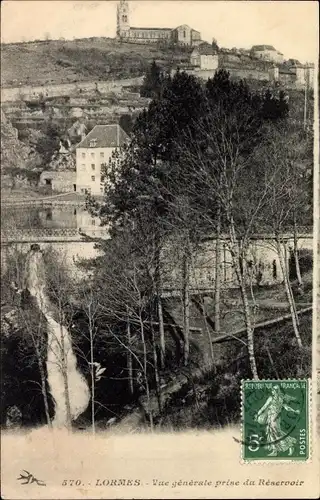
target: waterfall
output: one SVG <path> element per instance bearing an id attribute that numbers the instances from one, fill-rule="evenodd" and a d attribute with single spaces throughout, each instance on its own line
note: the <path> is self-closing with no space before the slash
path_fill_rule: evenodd
<path id="1" fill-rule="evenodd" d="M 46 367 L 47 365 L 47 378 L 50 392 L 54 400 L 55 406 L 55 412 L 54 419 L 52 423 L 54 427 L 62 427 L 67 425 L 69 411 L 72 421 L 85 411 L 88 406 L 90 398 L 90 394 L 87 382 L 83 376 L 77 369 L 77 360 L 73 350 L 70 333 L 64 325 L 58 323 L 54 317 L 54 306 L 46 293 L 46 271 L 42 253 L 38 245 L 32 245 L 31 249 L 28 253 L 25 270 L 25 287 L 34 298 L 40 310 L 47 320 L 47 330 L 48 334 Z"/>

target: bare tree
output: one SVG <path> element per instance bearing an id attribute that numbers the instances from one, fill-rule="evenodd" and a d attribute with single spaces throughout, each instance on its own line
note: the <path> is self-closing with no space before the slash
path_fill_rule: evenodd
<path id="1" fill-rule="evenodd" d="M 91 385 L 90 383 L 91 409 L 91 425 L 92 433 L 95 434 L 96 430 L 96 421 L 95 416 L 96 412 L 95 408 L 96 402 L 96 384 L 100 379 L 105 370 L 97 361 L 95 355 L 97 347 L 97 343 L 99 330 L 99 321 L 103 318 L 97 293 L 90 280 L 84 280 L 77 292 L 76 298 L 77 306 L 84 315 L 87 327 L 78 332 L 77 337 L 73 339 L 73 343 L 75 351 L 85 362 L 89 369 Z M 85 339 L 89 345 L 89 351 L 85 350 L 81 347 Z"/>
<path id="2" fill-rule="evenodd" d="M 257 370 L 254 352 L 254 326 L 246 288 L 248 279 L 246 269 L 244 264 L 252 232 L 255 229 L 258 215 L 268 194 L 268 185 L 257 194 L 248 200 L 245 193 L 250 177 L 253 172 L 251 164 L 253 155 L 243 152 L 248 146 L 244 137 L 243 131 L 253 118 L 245 113 L 238 112 L 230 117 L 231 123 L 225 118 L 223 109 L 217 107 L 206 119 L 203 124 L 203 136 L 206 142 L 206 147 L 186 153 L 191 166 L 197 176 L 197 182 L 202 182 L 208 206 L 211 199 L 218 199 L 220 209 L 223 214 L 224 224 L 228 237 L 227 243 L 232 260 L 233 268 L 240 292 L 247 332 L 248 350 L 250 365 L 253 377 L 258 378 Z M 208 211 L 204 211 L 202 217 L 206 224 L 216 230 L 216 218 Z M 217 267 L 221 266 L 217 263 Z"/>
<path id="3" fill-rule="evenodd" d="M 265 219 L 272 229 L 275 239 L 275 244 L 281 267 L 287 299 L 292 317 L 293 330 L 299 347 L 303 347 L 299 329 L 299 319 L 297 313 L 295 301 L 290 281 L 287 246 L 285 233 L 293 234 L 294 244 L 294 255 L 298 284 L 302 286 L 302 281 L 299 263 L 297 236 L 297 218 L 299 213 L 299 220 L 309 221 L 308 211 L 312 210 L 311 203 L 307 201 L 308 163 L 308 156 L 305 150 L 306 146 L 297 144 L 298 136 L 291 130 L 286 127 L 271 130 L 261 154 L 267 164 L 270 174 L 270 190 L 265 212 Z"/>
<path id="4" fill-rule="evenodd" d="M 47 324 L 42 314 L 36 309 L 35 305 L 28 300 L 25 306 L 22 302 L 28 299 L 21 297 L 25 295 L 24 284 L 24 276 L 25 260 L 26 256 L 20 252 L 17 248 L 13 247 L 7 258 L 6 269 L 4 276 L 2 276 L 2 288 L 5 293 L 1 296 L 12 303 L 16 302 L 18 323 L 22 325 L 24 334 L 23 339 L 27 344 L 31 343 L 33 353 L 30 359 L 30 364 L 36 363 L 40 377 L 40 388 L 43 400 L 46 419 L 48 427 L 52 427 L 49 408 L 49 400 L 45 367 L 45 363 L 47 352 L 47 345 L 46 332 Z M 35 380 L 31 382 L 37 383 Z"/>
<path id="5" fill-rule="evenodd" d="M 102 313 L 108 318 L 111 325 L 106 333 L 110 337 L 115 339 L 127 357 L 128 378 L 130 391 L 134 392 L 134 385 L 138 391 L 144 391 L 149 401 L 151 391 L 150 380 L 154 379 L 156 389 L 159 395 L 159 406 L 161 406 L 160 379 L 158 368 L 158 359 L 157 344 L 155 334 L 155 325 L 159 323 L 153 312 L 153 299 L 156 293 L 154 278 L 155 256 L 153 252 L 152 238 L 148 240 L 136 232 L 132 233 L 131 229 L 126 228 L 122 233 L 109 242 L 105 255 L 109 265 L 93 279 L 98 290 L 98 298 Z M 148 416 L 151 429 L 153 429 L 153 414 L 151 406 L 148 411 Z M 134 384 L 133 373 L 137 373 Z M 143 240 L 144 247 L 140 246 Z"/>
<path id="6" fill-rule="evenodd" d="M 34 311 L 26 311 L 20 308 L 19 312 L 19 316 L 22 323 L 25 327 L 26 336 L 30 339 L 34 349 L 36 361 L 40 376 L 40 388 L 43 400 L 47 424 L 49 428 L 52 428 L 52 424 L 50 416 L 49 405 L 49 400 L 47 388 L 47 380 L 44 365 L 47 353 L 47 346 L 43 335 L 46 328 L 46 324 L 40 314 L 34 315 Z"/>

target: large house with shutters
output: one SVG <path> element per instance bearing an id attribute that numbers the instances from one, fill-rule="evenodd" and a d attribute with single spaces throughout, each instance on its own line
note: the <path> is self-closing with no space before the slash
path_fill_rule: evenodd
<path id="1" fill-rule="evenodd" d="M 76 191 L 81 194 L 87 194 L 100 195 L 105 192 L 105 185 L 103 175 L 105 165 L 108 165 L 115 150 L 120 147 L 129 142 L 129 137 L 117 123 L 110 125 L 96 125 L 84 138 L 76 147 Z"/>

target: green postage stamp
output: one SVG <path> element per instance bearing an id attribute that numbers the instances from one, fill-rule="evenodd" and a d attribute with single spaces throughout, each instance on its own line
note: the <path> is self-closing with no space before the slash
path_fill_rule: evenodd
<path id="1" fill-rule="evenodd" d="M 310 447 L 309 425 L 310 421 L 309 408 L 309 380 L 263 380 L 259 381 L 243 380 L 241 389 L 242 393 L 242 458 L 246 461 L 259 461 L 282 460 L 305 461 L 309 459 Z"/>

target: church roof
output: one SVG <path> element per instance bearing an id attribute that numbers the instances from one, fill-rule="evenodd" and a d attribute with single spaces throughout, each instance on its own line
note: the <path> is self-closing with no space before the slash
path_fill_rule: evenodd
<path id="1" fill-rule="evenodd" d="M 82 141 L 78 144 L 77 148 L 88 148 L 92 147 L 97 148 L 108 148 L 119 147 L 125 144 L 130 138 L 118 124 L 113 124 L 111 125 L 96 125 Z M 90 146 L 93 140 L 94 142 L 94 146 Z"/>
<path id="2" fill-rule="evenodd" d="M 170 32 L 174 29 L 170 28 L 165 28 L 153 27 L 155 28 L 149 27 L 130 27 L 130 30 L 136 31 L 134 30 L 155 31 L 170 31 Z"/>

